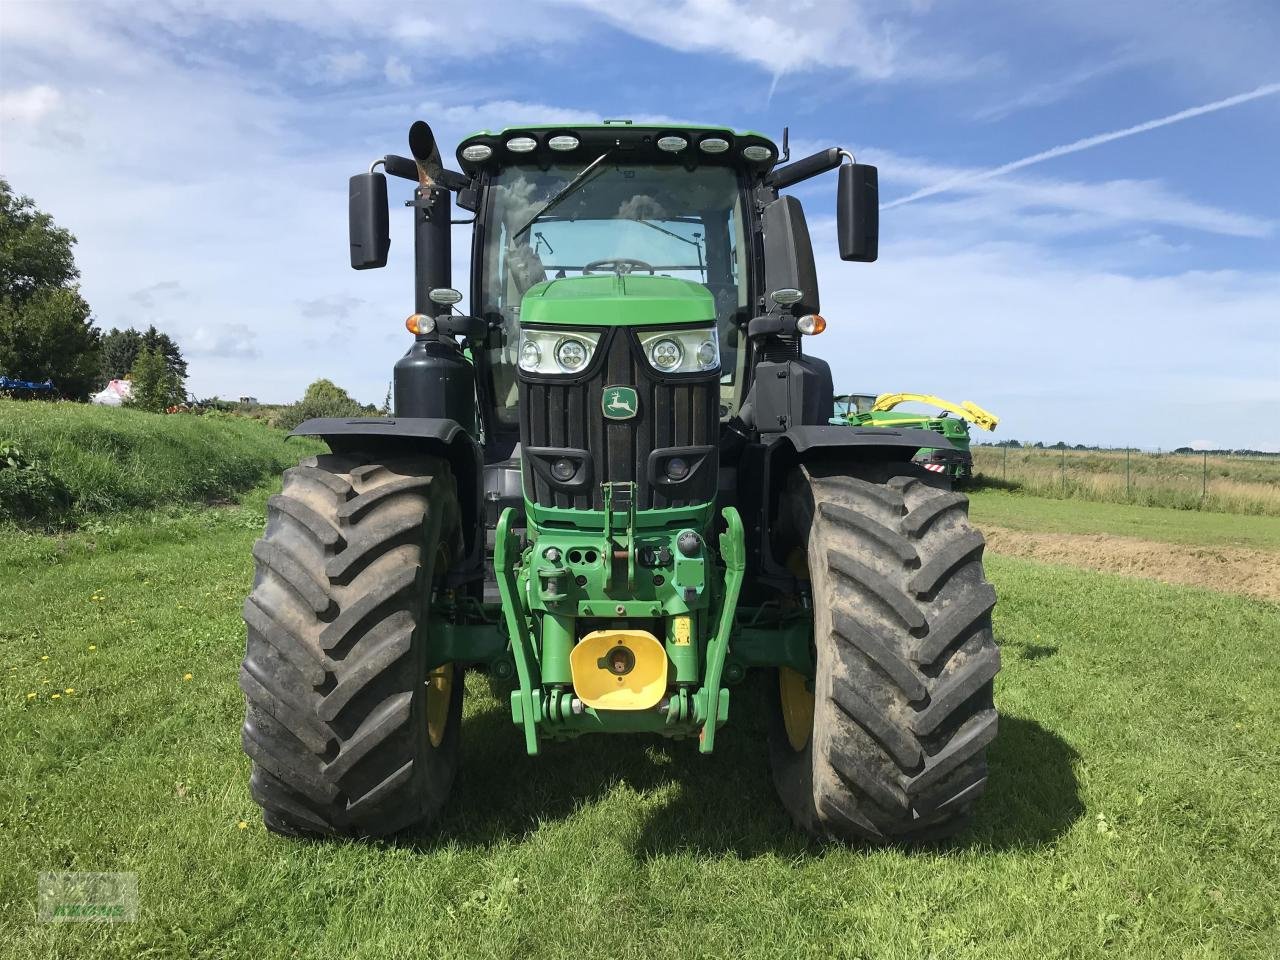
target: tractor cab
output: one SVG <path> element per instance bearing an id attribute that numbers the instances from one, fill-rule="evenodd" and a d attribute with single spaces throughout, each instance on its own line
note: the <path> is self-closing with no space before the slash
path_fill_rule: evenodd
<path id="1" fill-rule="evenodd" d="M 469 137 L 457 149 L 463 170 L 477 177 L 482 195 L 472 281 L 472 306 L 499 335 L 491 337 L 487 358 L 496 427 L 517 425 L 520 320 L 525 296 L 535 294 L 543 323 L 556 324 L 557 305 L 564 305 L 569 324 L 610 326 L 599 307 L 612 296 L 639 306 L 633 313 L 661 316 L 670 310 L 715 323 L 719 375 L 727 408 L 733 409 L 734 383 L 741 380 L 738 329 L 750 319 L 752 285 L 749 231 L 752 174 L 765 169 L 778 153 L 772 143 L 755 135 L 740 135 L 733 150 L 713 151 L 735 136 L 728 131 L 680 132 L 611 125 L 571 130 L 520 128 Z M 550 358 L 554 372 L 573 373 L 579 369 Z M 595 314 L 574 318 L 578 303 Z M 512 142 L 532 149 L 512 153 Z M 700 147 L 711 140 L 712 151 Z"/>

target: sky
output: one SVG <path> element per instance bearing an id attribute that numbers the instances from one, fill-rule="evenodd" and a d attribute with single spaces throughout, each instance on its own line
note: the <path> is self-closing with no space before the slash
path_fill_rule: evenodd
<path id="1" fill-rule="evenodd" d="M 291 401 L 316 377 L 332 378 L 365 402 L 382 403 L 393 363 L 409 344 L 402 322 L 413 306 L 408 183 L 394 180 L 391 266 L 357 274 L 347 266 L 346 179 L 385 153 L 407 154 L 406 130 L 416 118 L 430 121 L 448 156 L 466 133 L 510 124 L 662 117 L 779 134 L 789 124 L 794 157 L 836 144 L 879 166 L 883 204 L 879 262 L 847 265 L 835 255 L 834 174 L 797 186 L 814 236 L 827 332 L 805 346 L 832 362 L 838 392 L 923 392 L 977 403 L 1002 417 L 995 437 L 1168 448 L 1182 445 L 1280 450 L 1280 11 L 1272 0 L 984 0 L 801 0 L 787 5 L 761 0 L 461 0 L 384 4 L 338 0 L 0 1 L 0 174 L 76 235 L 83 290 L 100 328 L 157 325 L 183 346 L 194 395 Z M 455 286 L 464 286 L 467 227 L 455 227 Z"/>

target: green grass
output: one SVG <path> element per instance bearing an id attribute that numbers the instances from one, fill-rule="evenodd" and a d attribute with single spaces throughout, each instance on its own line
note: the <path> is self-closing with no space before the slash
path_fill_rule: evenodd
<path id="1" fill-rule="evenodd" d="M 198 505 L 235 496 L 321 447 L 306 438 L 287 441 L 285 434 L 256 421 L 222 415 L 158 415 L 135 410 L 68 403 L 0 401 L 0 447 L 16 447 L 30 469 L 0 469 L 0 520 L 49 528 L 75 525 L 105 514 L 168 505 Z"/>
<path id="2" fill-rule="evenodd" d="M 948 848 L 915 851 L 822 848 L 799 837 L 773 799 L 753 687 L 734 690 L 735 715 L 713 757 L 653 739 L 585 739 L 527 759 L 506 714 L 475 677 L 469 684 L 462 775 L 439 827 L 384 844 L 291 842 L 266 833 L 247 791 L 248 765 L 237 742 L 242 705 L 235 678 L 243 644 L 239 615 L 266 490 L 257 490 L 246 506 L 141 522 L 110 523 L 60 538 L 0 533 L 0 957 L 592 957 L 1035 958 L 1054 957 L 1275 957 L 1280 896 L 1280 695 L 1274 682 L 1280 606 L 994 557 L 988 568 L 1002 595 L 996 622 L 1005 660 L 996 695 L 1003 712 L 989 786 L 972 831 Z M 143 909 L 138 923 L 42 925 L 34 921 L 37 870 L 136 870 Z"/>
<path id="3" fill-rule="evenodd" d="M 988 488 L 979 488 L 969 492 L 972 519 L 979 527 L 986 524 L 1024 531 L 1089 534 L 1099 533 L 1134 537 L 1163 542 L 1197 545 L 1228 545 L 1267 550 L 1280 550 L 1280 517 L 1250 516 L 1089 501 L 1052 499 Z"/>

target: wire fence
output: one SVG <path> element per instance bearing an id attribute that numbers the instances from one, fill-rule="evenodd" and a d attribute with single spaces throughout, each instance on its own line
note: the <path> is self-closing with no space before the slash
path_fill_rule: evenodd
<path id="1" fill-rule="evenodd" d="M 975 472 L 981 483 L 1045 496 L 1262 515 L 1280 515 L 1280 454 L 1145 451 L 1138 448 L 1092 449 L 991 446 L 973 446 Z"/>

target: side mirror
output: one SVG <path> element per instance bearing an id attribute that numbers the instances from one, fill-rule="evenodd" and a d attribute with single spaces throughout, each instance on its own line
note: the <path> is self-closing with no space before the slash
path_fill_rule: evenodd
<path id="1" fill-rule="evenodd" d="M 788 291 L 782 298 L 773 298 L 783 311 L 798 315 L 817 314 L 820 310 L 816 269 L 810 238 L 801 203 L 794 196 L 783 196 L 765 205 L 762 217 L 765 263 L 765 290 L 771 292 Z"/>
<path id="2" fill-rule="evenodd" d="M 363 173 L 349 179 L 349 224 L 350 260 L 352 268 L 359 270 L 384 267 L 387 262 L 390 243 L 388 197 L 386 177 L 381 173 Z"/>
<path id="3" fill-rule="evenodd" d="M 837 220 L 840 257 L 843 261 L 874 262 L 878 256 L 879 199 L 878 190 L 878 169 L 871 165 L 853 163 L 839 166 L 838 175 Z"/>

